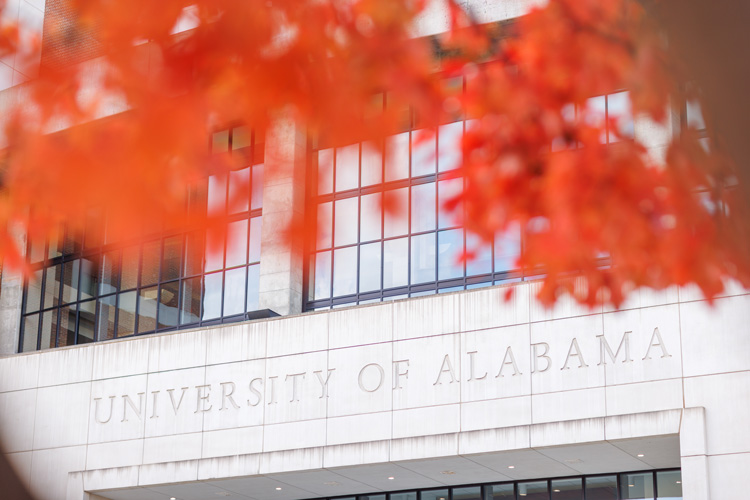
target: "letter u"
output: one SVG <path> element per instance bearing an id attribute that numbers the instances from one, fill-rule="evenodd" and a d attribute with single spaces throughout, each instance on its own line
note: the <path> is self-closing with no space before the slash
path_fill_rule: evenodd
<path id="1" fill-rule="evenodd" d="M 102 398 L 94 398 L 95 404 L 95 418 L 96 422 L 103 424 L 109 422 L 112 416 L 113 406 L 113 402 L 116 396 L 109 396 L 110 403 L 109 412 L 108 416 L 106 420 L 101 420 L 99 417 L 99 403 Z"/>

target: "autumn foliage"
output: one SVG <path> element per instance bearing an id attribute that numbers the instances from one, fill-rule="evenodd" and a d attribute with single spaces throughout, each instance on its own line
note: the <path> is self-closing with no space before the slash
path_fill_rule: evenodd
<path id="1" fill-rule="evenodd" d="M 465 191 L 450 203 L 466 227 L 488 239 L 518 224 L 527 233 L 518 266 L 545 270 L 540 299 L 552 304 L 561 291 L 571 291 L 579 301 L 592 304 L 601 299 L 619 305 L 629 292 L 640 286 L 658 288 L 696 282 L 708 298 L 720 293 L 728 277 L 750 286 L 745 210 L 733 185 L 735 177 L 717 142 L 704 150 L 694 130 L 676 132 L 661 159 L 648 152 L 642 135 L 622 128 L 623 115 L 603 119 L 586 105 L 589 98 L 627 89 L 630 97 L 625 113 L 644 123 L 663 124 L 684 99 L 693 99 L 658 27 L 640 4 L 631 0 L 554 0 L 512 23 L 482 25 L 452 1 L 444 2 L 450 23 L 445 33 L 434 37 L 415 37 L 413 28 L 429 4 L 423 0 L 158 0 L 68 0 L 73 19 L 45 28 L 46 37 L 92 29 L 101 45 L 101 56 L 84 64 L 43 66 L 39 77 L 17 90 L 16 104 L 4 112 L 5 164 L 0 203 L 0 227 L 23 226 L 33 238 L 50 235 L 61 221 L 75 227 L 84 223 L 92 207 L 103 207 L 121 239 L 134 238 L 155 220 L 172 225 L 195 223 L 184 210 L 187 185 L 231 164 L 232 157 L 208 154 L 210 132 L 239 122 L 261 132 L 281 116 L 294 118 L 312 135 L 322 134 L 333 143 L 381 139 L 399 130 L 408 106 L 426 129 L 461 115 L 473 119 L 462 142 L 464 163 L 457 173 L 467 179 Z M 19 32 L 15 26 L 0 25 L 0 53 L 19 51 Z M 9 231 L 0 233 L 0 250 L 8 263 L 22 265 Z M 456 75 L 465 78 L 466 86 L 459 92 L 443 82 Z M 374 96 L 387 93 L 389 106 L 373 107 Z M 174 34 L 175 24 L 187 18 L 192 29 Z M 573 288 L 572 276 L 582 276 L 586 286 Z"/>

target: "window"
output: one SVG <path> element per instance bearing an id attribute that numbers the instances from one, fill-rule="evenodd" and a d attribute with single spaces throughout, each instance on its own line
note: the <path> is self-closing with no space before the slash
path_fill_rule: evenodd
<path id="1" fill-rule="evenodd" d="M 22 335 L 19 348 L 23 352 L 157 332 L 243 320 L 259 308 L 258 296 L 263 175 L 262 145 L 244 126 L 213 134 L 212 145 L 213 151 L 229 151 L 240 160 L 238 169 L 215 173 L 191 189 L 188 208 L 198 213 L 219 216 L 224 223 L 208 229 L 152 230 L 152 236 L 137 244 L 110 242 L 100 236 L 99 225 L 91 223 L 82 235 L 62 228 L 58 237 L 46 242 L 30 244 L 28 255 L 34 271 L 27 281 L 22 309 Z"/>

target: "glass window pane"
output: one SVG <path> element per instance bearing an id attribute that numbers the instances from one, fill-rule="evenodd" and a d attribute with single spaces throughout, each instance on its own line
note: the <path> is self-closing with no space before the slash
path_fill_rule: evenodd
<path id="1" fill-rule="evenodd" d="M 263 164 L 259 164 L 252 167 L 252 174 L 251 209 L 254 210 L 262 208 L 263 200 L 263 188 L 264 166 Z"/>
<path id="2" fill-rule="evenodd" d="M 201 308 L 201 278 L 197 277 L 182 281 L 181 290 L 181 301 L 180 324 L 191 324 L 199 321 Z"/>
<path id="3" fill-rule="evenodd" d="M 158 288 L 156 286 L 152 287 L 141 289 L 139 294 L 138 315 L 138 324 L 137 328 L 139 333 L 154 331 L 156 327 Z"/>
<path id="4" fill-rule="evenodd" d="M 463 190 L 463 179 L 457 178 L 453 179 L 443 180 L 438 183 L 438 228 L 443 228 L 454 227 L 460 225 L 462 216 L 460 205 L 451 210 L 446 209 L 446 202 L 460 195 Z"/>
<path id="5" fill-rule="evenodd" d="M 79 274 L 80 266 L 80 262 L 77 258 L 76 260 L 67 262 L 63 264 L 63 277 L 64 281 L 63 286 L 63 296 L 62 294 L 63 303 L 68 303 L 77 301 L 78 295 Z"/>
<path id="6" fill-rule="evenodd" d="M 653 477 L 651 472 L 646 473 L 621 474 L 621 498 L 625 500 L 635 500 L 633 499 L 643 500 L 647 499 L 652 500 L 654 499 Z"/>
<path id="7" fill-rule="evenodd" d="M 86 300 L 96 297 L 98 286 L 98 276 L 99 278 L 98 262 L 99 256 L 98 255 L 92 260 L 83 258 L 81 261 L 81 277 L 80 290 L 81 288 L 80 300 Z"/>
<path id="8" fill-rule="evenodd" d="M 360 198 L 355 197 L 336 201 L 334 213 L 335 220 L 334 225 L 334 245 L 338 247 L 347 245 L 357 243 L 359 211 L 358 204 Z"/>
<path id="9" fill-rule="evenodd" d="M 362 186 L 366 186 L 378 184 L 382 181 L 382 176 L 383 164 L 381 151 L 371 143 L 366 142 L 362 144 L 362 165 L 361 169 L 362 181 Z"/>
<path id="10" fill-rule="evenodd" d="M 63 246 L 63 254 L 68 255 L 75 253 L 80 252 L 81 248 L 82 235 L 80 230 L 68 227 L 65 233 L 64 241 Z"/>
<path id="11" fill-rule="evenodd" d="M 249 207 L 250 185 L 250 166 L 243 169 L 229 172 L 228 214 L 234 214 L 248 211 Z"/>
<path id="12" fill-rule="evenodd" d="M 39 313 L 24 317 L 23 326 L 23 343 L 21 348 L 21 352 L 29 352 L 37 350 L 37 346 L 39 322 Z"/>
<path id="13" fill-rule="evenodd" d="M 245 313 L 245 312 L 246 268 L 244 267 L 225 272 L 224 292 L 224 316 L 228 316 Z"/>
<path id="14" fill-rule="evenodd" d="M 319 195 L 332 193 L 333 187 L 333 149 L 326 149 L 324 150 L 318 151 L 318 193 Z"/>
<path id="15" fill-rule="evenodd" d="M 186 241 L 184 271 L 183 276 L 193 276 L 201 273 L 203 266 L 204 235 L 200 230 L 187 234 Z"/>
<path id="16" fill-rule="evenodd" d="M 116 296 L 112 295 L 98 300 L 98 309 L 96 333 L 97 340 L 108 340 L 115 337 L 115 323 L 116 301 Z"/>
<path id="17" fill-rule="evenodd" d="M 119 251 L 113 251 L 104 254 L 102 257 L 102 262 L 99 271 L 99 295 L 105 295 L 116 292 L 117 290 L 119 278 Z"/>
<path id="18" fill-rule="evenodd" d="M 75 344 L 75 334 L 77 310 L 75 305 L 64 307 L 60 309 L 60 320 L 57 341 L 57 347 L 61 347 L 73 345 Z"/>
<path id="19" fill-rule="evenodd" d="M 247 261 L 248 229 L 248 219 L 232 222 L 228 224 L 226 259 L 226 267 L 229 268 L 241 265 L 245 265 Z"/>
<path id="20" fill-rule="evenodd" d="M 178 303 L 179 282 L 175 281 L 161 285 L 160 289 L 159 300 L 158 323 L 158 328 L 174 327 L 178 325 L 179 308 Z"/>
<path id="21" fill-rule="evenodd" d="M 157 283 L 159 278 L 159 264 L 160 260 L 161 240 L 154 241 L 145 244 L 144 243 L 140 277 L 140 286 L 148 286 Z"/>
<path id="22" fill-rule="evenodd" d="M 463 134 L 463 122 L 459 121 L 441 126 L 439 129 L 438 146 L 438 168 L 439 172 L 443 172 L 455 169 L 461 165 L 462 159 L 462 146 L 461 141 Z"/>
<path id="23" fill-rule="evenodd" d="M 250 128 L 244 126 L 239 127 L 232 128 L 232 149 L 235 150 L 251 146 L 252 142 L 252 136 Z"/>
<path id="24" fill-rule="evenodd" d="M 252 265 L 248 267 L 247 296 L 247 303 L 246 310 L 250 312 L 255 311 L 260 309 L 259 302 L 259 265 Z"/>
<path id="25" fill-rule="evenodd" d="M 54 310 L 43 313 L 42 318 L 42 325 L 40 349 L 45 349 L 54 348 L 56 339 L 58 319 L 58 309 L 54 309 Z"/>
<path id="26" fill-rule="evenodd" d="M 430 131 L 418 130 L 411 133 L 411 176 L 414 177 L 423 175 L 434 174 L 436 170 L 436 139 L 435 134 Z"/>
<path id="27" fill-rule="evenodd" d="M 30 243 L 29 256 L 29 260 L 32 264 L 41 262 L 45 256 L 45 249 L 46 243 L 45 239 L 35 238 Z"/>
<path id="28" fill-rule="evenodd" d="M 582 478 L 576 478 L 574 479 L 552 480 L 550 485 L 551 489 L 551 500 L 583 500 L 583 495 Z"/>
<path id="29" fill-rule="evenodd" d="M 43 279 L 43 269 L 39 269 L 31 274 L 29 277 L 26 288 L 25 313 L 35 312 L 40 309 L 41 301 L 41 287 Z"/>
<path id="30" fill-rule="evenodd" d="M 515 493 L 513 484 L 504 484 L 502 485 L 493 485 L 491 488 L 491 499 L 515 499 Z"/>
<path id="31" fill-rule="evenodd" d="M 481 495 L 481 488 L 477 486 L 478 487 L 453 488 L 452 492 L 453 494 L 452 496 L 453 500 L 482 500 Z"/>
<path id="32" fill-rule="evenodd" d="M 495 272 L 502 272 L 515 269 L 518 256 L 520 255 L 521 245 L 520 227 L 515 224 L 504 233 L 500 233 L 495 237 L 494 252 Z"/>
<path id="33" fill-rule="evenodd" d="M 547 481 L 537 481 L 533 482 L 518 483 L 518 490 L 519 500 L 522 496 L 524 500 L 549 500 L 549 496 L 547 488 Z"/>
<path id="34" fill-rule="evenodd" d="M 204 321 L 217 318 L 221 316 L 222 285 L 222 272 L 211 274 L 204 276 L 203 308 L 202 313 L 202 320 Z"/>
<path id="35" fill-rule="evenodd" d="M 463 252 L 463 229 L 455 229 L 453 230 L 442 231 L 438 233 L 438 279 L 442 280 L 462 277 L 464 275 L 463 264 L 461 260 Z"/>
<path id="36" fill-rule="evenodd" d="M 136 291 L 133 291 L 119 294 L 118 303 L 117 337 L 123 337 L 133 335 L 135 330 Z"/>
<path id="37" fill-rule="evenodd" d="M 381 285 L 380 283 L 382 262 L 381 264 L 381 243 L 377 242 L 360 246 L 359 285 L 359 292 L 365 292 L 379 290 Z"/>
<path id="38" fill-rule="evenodd" d="M 181 261 L 183 241 L 183 235 L 178 235 L 164 240 L 164 248 L 161 271 L 162 281 L 178 279 L 180 275 Z"/>
<path id="39" fill-rule="evenodd" d="M 58 264 L 58 265 L 47 268 L 45 272 L 45 286 L 43 306 L 45 309 L 59 305 L 60 293 L 60 284 L 62 265 Z"/>
<path id="40" fill-rule="evenodd" d="M 608 118 L 617 122 L 617 130 L 622 137 L 627 138 L 634 138 L 634 123 L 632 113 L 632 106 L 630 100 L 630 95 L 628 91 L 608 95 L 607 100 L 607 106 Z M 617 139 L 613 133 L 609 133 L 609 142 L 617 142 Z"/>
<path id="41" fill-rule="evenodd" d="M 212 146 L 211 151 L 214 153 L 224 152 L 228 151 L 229 130 L 224 130 L 214 133 L 212 136 Z"/>
<path id="42" fill-rule="evenodd" d="M 697 101 L 687 101 L 686 106 L 686 113 L 687 125 L 697 130 L 702 130 L 706 128 L 704 119 L 700 103 Z"/>
<path id="43" fill-rule="evenodd" d="M 350 248 L 339 249 L 334 251 L 334 260 L 333 267 L 334 271 L 333 284 L 333 296 L 341 296 L 356 293 L 357 279 L 357 247 L 348 247 Z"/>
<path id="44" fill-rule="evenodd" d="M 428 234 L 411 237 L 411 284 L 435 281 L 435 242 L 436 236 L 434 232 Z"/>
<path id="45" fill-rule="evenodd" d="M 436 205 L 436 184 L 431 182 L 426 184 L 416 185 L 411 188 L 411 232 L 415 233 L 427 231 L 435 229 Z"/>
<path id="46" fill-rule="evenodd" d="M 94 335 L 95 319 L 96 301 L 92 300 L 86 302 L 82 302 L 79 306 L 78 331 L 78 339 L 77 343 L 81 344 L 93 342 L 95 339 Z"/>
<path id="47" fill-rule="evenodd" d="M 139 262 L 139 248 L 134 246 L 123 250 L 121 270 L 121 290 L 126 290 L 137 287 L 137 283 Z"/>
<path id="48" fill-rule="evenodd" d="M 261 241 L 262 221 L 262 217 L 255 217 L 250 220 L 249 250 L 249 257 L 248 262 L 252 263 L 260 261 L 261 253 Z"/>
<path id="49" fill-rule="evenodd" d="M 438 490 L 426 490 L 421 492 L 421 500 L 449 500 L 448 489 L 440 489 Z"/>
<path id="50" fill-rule="evenodd" d="M 374 495 L 365 495 L 359 496 L 359 500 L 386 500 L 386 495 L 384 494 L 376 494 Z M 363 303 L 365 302 L 361 302 L 359 303 Z"/>
<path id="51" fill-rule="evenodd" d="M 225 266 L 223 264 L 224 260 L 224 239 L 226 235 L 226 229 L 213 226 L 207 229 L 206 233 L 205 260 L 204 271 L 209 272 L 221 269 Z"/>
<path id="52" fill-rule="evenodd" d="M 360 242 L 376 240 L 381 238 L 381 215 L 382 211 L 381 200 L 381 193 L 375 193 L 361 197 Z"/>
<path id="53" fill-rule="evenodd" d="M 670 500 L 682 500 L 682 488 L 681 473 L 680 469 L 675 471 L 665 471 L 657 472 L 657 490 L 659 499 Z"/>
<path id="54" fill-rule="evenodd" d="M 493 264 L 492 245 L 484 241 L 478 236 L 470 232 L 466 232 L 466 245 L 467 257 L 472 257 L 466 260 L 466 272 L 467 276 L 479 275 L 484 274 L 488 274 L 492 272 Z"/>
<path id="55" fill-rule="evenodd" d="M 383 288 L 386 289 L 399 286 L 404 286 L 408 284 L 408 238 L 400 238 L 400 239 L 385 241 L 383 251 Z"/>
<path id="56" fill-rule="evenodd" d="M 359 144 L 354 144 L 341 148 L 337 148 L 336 153 L 335 178 L 335 186 L 337 192 L 353 189 L 359 187 Z"/>
<path id="57" fill-rule="evenodd" d="M 387 238 L 404 235 L 408 234 L 408 219 L 407 215 L 408 199 L 408 188 L 402 188 L 400 189 L 392 190 L 385 192 L 383 205 L 384 211 L 384 237 Z"/>
<path id="58" fill-rule="evenodd" d="M 332 232 L 333 210 L 333 202 L 320 203 L 317 208 L 317 226 L 316 249 L 326 249 L 332 247 Z"/>
<path id="59" fill-rule="evenodd" d="M 226 207 L 227 187 L 227 174 L 225 173 L 218 174 L 209 176 L 208 183 L 207 213 L 211 216 L 219 215 L 224 213 Z"/>
<path id="60" fill-rule="evenodd" d="M 400 493 L 396 493 L 390 494 L 390 500 L 416 500 L 417 496 L 416 492 L 402 492 Z"/>
<path id="61" fill-rule="evenodd" d="M 386 142 L 385 151 L 385 182 L 396 180 L 409 178 L 409 133 L 403 133 L 388 137 Z"/>
<path id="62" fill-rule="evenodd" d="M 312 273 L 311 282 L 313 290 L 311 295 L 314 300 L 329 298 L 331 291 L 331 251 L 317 253 L 312 257 L 311 268 Z"/>
<path id="63" fill-rule="evenodd" d="M 590 98 L 586 101 L 585 112 L 585 122 L 592 127 L 601 127 L 602 133 L 600 140 L 601 143 L 606 143 L 606 132 L 605 128 L 606 112 L 606 100 L 604 95 Z"/>
<path id="64" fill-rule="evenodd" d="M 586 500 L 617 500 L 617 477 L 613 475 L 611 476 L 607 476 L 589 477 L 585 478 Z"/>

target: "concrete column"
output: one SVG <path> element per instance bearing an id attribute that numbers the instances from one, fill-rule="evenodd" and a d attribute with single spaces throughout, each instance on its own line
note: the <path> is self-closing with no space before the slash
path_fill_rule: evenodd
<path id="1" fill-rule="evenodd" d="M 305 198 L 306 138 L 305 132 L 287 115 L 278 119 L 266 133 L 260 271 L 259 300 L 260 309 L 269 309 L 281 315 L 295 314 L 302 312 L 303 282 L 303 238 L 299 229 L 303 226 Z"/>
<path id="2" fill-rule="evenodd" d="M 22 275 L 3 266 L 0 281 L 0 356 L 13 354 L 18 352 L 21 310 L 23 293 L 23 279 Z M 25 234 L 22 230 L 15 228 L 14 233 L 15 242 L 25 254 L 26 240 Z"/>

